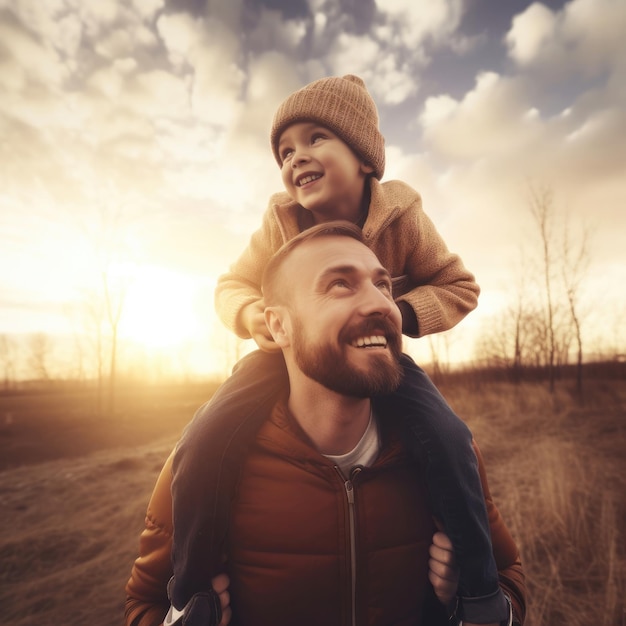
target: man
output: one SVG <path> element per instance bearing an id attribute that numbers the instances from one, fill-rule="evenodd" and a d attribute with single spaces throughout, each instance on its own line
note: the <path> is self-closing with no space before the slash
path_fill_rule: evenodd
<path id="1" fill-rule="evenodd" d="M 455 593 L 449 545 L 439 533 L 431 547 L 435 529 L 421 470 L 403 445 L 401 424 L 393 415 L 379 413 L 371 397 L 392 393 L 401 381 L 401 316 L 391 294 L 391 278 L 372 251 L 363 244 L 360 229 L 345 223 L 317 225 L 285 244 L 268 265 L 263 282 L 266 324 L 283 353 L 291 388 L 261 429 L 246 461 L 231 510 L 228 541 L 224 547 L 226 576 L 214 579 L 212 588 L 194 606 L 210 620 L 216 616 L 215 603 L 224 608 L 220 624 L 231 622 L 242 626 L 397 624 L 433 626 L 447 621 L 432 598 L 448 601 Z M 147 525 L 127 589 L 126 625 L 144 626 L 160 624 L 169 606 L 165 588 L 171 573 L 171 533 L 170 459 L 159 479 L 148 508 Z M 510 622 L 522 624 L 525 610 L 525 585 L 518 552 L 490 497 L 481 461 L 478 456 L 501 586 L 513 604 Z"/>

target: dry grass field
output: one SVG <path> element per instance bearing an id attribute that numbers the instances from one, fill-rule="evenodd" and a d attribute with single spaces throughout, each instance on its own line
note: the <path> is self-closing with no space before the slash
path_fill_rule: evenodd
<path id="1" fill-rule="evenodd" d="M 196 388 L 181 393 L 163 389 L 126 397 L 115 419 L 97 420 L 88 417 L 86 398 L 68 393 L 21 396 L 0 396 L 0 616 L 0 623 L 16 626 L 119 626 L 122 622 L 124 586 L 134 559 L 147 501 L 161 466 L 189 417 L 207 395 L 206 389 Z M 506 384 L 442 385 L 442 390 L 458 413 L 468 421 L 484 454 L 494 496 L 521 549 L 531 594 L 527 626 L 625 626 L 626 583 L 626 382 L 589 382 L 584 403 L 573 399 L 563 384 L 552 397 L 541 385 L 527 384 L 517 387 Z"/>
<path id="2" fill-rule="evenodd" d="M 481 386 L 470 391 L 462 388 L 444 388 L 443 392 L 459 414 L 467 418 L 484 455 L 493 496 L 521 550 L 531 598 L 526 624 L 530 626 L 626 626 L 626 382 L 594 382 L 590 383 L 583 403 L 577 401 L 562 387 L 552 396 L 541 385 L 523 385 L 518 388 L 503 384 Z"/>

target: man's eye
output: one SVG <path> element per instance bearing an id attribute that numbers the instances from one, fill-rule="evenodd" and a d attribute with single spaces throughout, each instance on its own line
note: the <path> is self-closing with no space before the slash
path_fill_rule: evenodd
<path id="1" fill-rule="evenodd" d="M 348 282 L 342 279 L 339 279 L 334 281 L 329 285 L 329 289 L 337 288 L 339 289 L 348 288 L 349 286 Z"/>
<path id="2" fill-rule="evenodd" d="M 392 286 L 390 282 L 385 280 L 386 281 L 380 281 L 377 286 L 382 291 L 389 293 L 391 293 L 392 289 Z"/>

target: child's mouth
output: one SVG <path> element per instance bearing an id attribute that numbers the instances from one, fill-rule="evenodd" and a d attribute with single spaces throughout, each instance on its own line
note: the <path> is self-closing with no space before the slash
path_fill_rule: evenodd
<path id="1" fill-rule="evenodd" d="M 313 175 L 309 175 L 305 176 L 297 181 L 297 186 L 302 187 L 309 183 L 310 183 L 321 178 L 321 174 L 311 174 Z"/>

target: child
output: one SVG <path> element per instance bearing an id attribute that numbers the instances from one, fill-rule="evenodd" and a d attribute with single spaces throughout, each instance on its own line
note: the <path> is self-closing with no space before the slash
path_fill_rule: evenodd
<path id="1" fill-rule="evenodd" d="M 174 572 L 169 588 L 172 605 L 189 613 L 210 591 L 210 579 L 223 569 L 223 543 L 228 525 L 229 506 L 247 450 L 275 402 L 287 390 L 287 376 L 282 356 L 266 328 L 260 287 L 263 270 L 271 255 L 285 242 L 316 223 L 340 219 L 359 224 L 370 247 L 394 278 L 394 296 L 402 314 L 404 333 L 415 338 L 454 327 L 476 305 L 479 288 L 457 255 L 450 253 L 428 217 L 423 213 L 419 194 L 401 181 L 380 182 L 385 166 L 384 139 L 378 129 L 378 112 L 360 77 L 349 75 L 319 79 L 287 97 L 274 116 L 270 144 L 281 170 L 285 191 L 272 196 L 261 226 L 229 273 L 220 278 L 216 291 L 216 307 L 226 325 L 243 338 L 253 337 L 261 349 L 243 358 L 207 406 L 212 410 L 191 422 L 180 441 L 175 456 L 172 482 L 174 541 L 172 556 Z M 499 587 L 485 507 L 469 430 L 452 411 L 424 372 L 406 354 L 403 358 L 404 380 L 396 393 L 374 400 L 405 420 L 408 428 L 407 446 L 423 462 L 434 512 L 452 541 L 460 570 L 458 615 L 467 622 L 490 623 L 502 621 L 507 615 L 506 599 Z"/>

